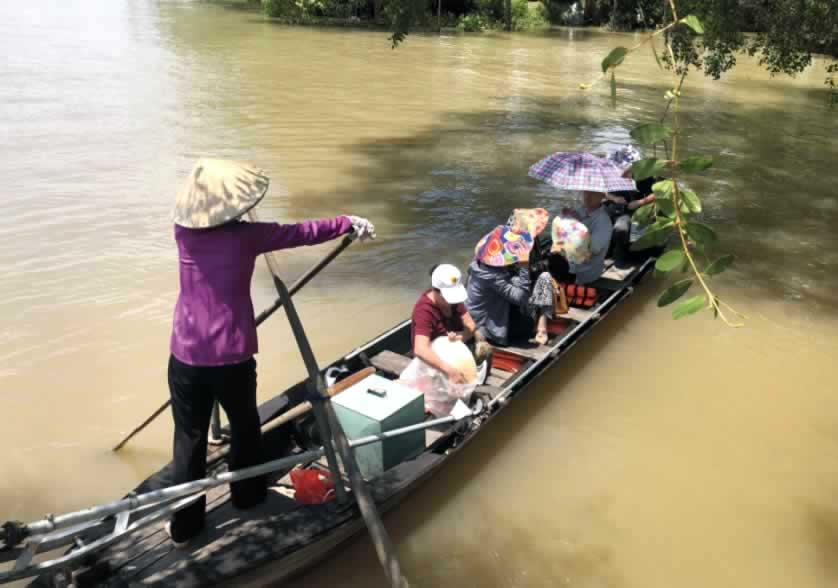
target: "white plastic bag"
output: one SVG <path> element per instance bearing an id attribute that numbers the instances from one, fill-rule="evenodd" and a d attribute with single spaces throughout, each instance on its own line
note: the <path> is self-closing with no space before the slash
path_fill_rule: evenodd
<path id="1" fill-rule="evenodd" d="M 424 397 L 425 410 L 438 418 L 449 414 L 458 400 L 467 403 L 476 387 L 485 381 L 487 364 L 484 362 L 478 369 L 468 348 L 461 342 L 451 342 L 445 337 L 439 337 L 432 342 L 431 347 L 442 360 L 455 366 L 467 377 L 472 375 L 472 380 L 464 384 L 451 384 L 444 373 L 432 367 L 418 358 L 414 358 L 401 374 L 399 380 L 403 384 L 423 393 Z"/>

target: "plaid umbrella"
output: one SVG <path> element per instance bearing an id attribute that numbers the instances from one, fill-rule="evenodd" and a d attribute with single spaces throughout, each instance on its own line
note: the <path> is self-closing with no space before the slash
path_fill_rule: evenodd
<path id="1" fill-rule="evenodd" d="M 558 152 L 547 157 L 530 167 L 528 175 L 546 182 L 557 188 L 567 190 L 578 190 L 596 192 L 610 192 L 630 190 L 636 190 L 635 181 L 621 177 L 623 170 L 608 160 L 586 152 Z"/>

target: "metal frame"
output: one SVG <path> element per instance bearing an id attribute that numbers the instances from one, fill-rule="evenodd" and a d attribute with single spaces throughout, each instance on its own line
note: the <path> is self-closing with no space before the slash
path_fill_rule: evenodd
<path id="1" fill-rule="evenodd" d="M 123 537 L 163 519 L 194 501 L 197 496 L 214 487 L 315 461 L 326 453 L 322 447 L 317 449 L 232 472 L 219 473 L 203 479 L 137 495 L 102 505 L 57 516 L 49 515 L 45 518 L 25 525 L 27 535 L 31 538 L 16 560 L 12 570 L 8 572 L 0 572 L 0 584 L 40 574 L 65 565 L 106 547 Z M 32 558 L 39 552 L 46 551 L 75 542 L 75 538 L 82 532 L 110 522 L 101 519 L 115 515 L 114 530 L 107 535 L 58 558 L 31 565 Z M 458 422 L 479 415 L 479 409 L 458 419 L 452 415 L 349 441 L 349 447 L 353 449 L 439 425 Z M 152 513 L 141 517 L 129 524 L 130 517 L 148 512 Z M 159 505 L 174 500 L 178 502 L 162 506 Z M 336 483 L 335 488 L 342 487 L 342 483 Z M 343 480 L 341 474 L 335 480 Z"/>

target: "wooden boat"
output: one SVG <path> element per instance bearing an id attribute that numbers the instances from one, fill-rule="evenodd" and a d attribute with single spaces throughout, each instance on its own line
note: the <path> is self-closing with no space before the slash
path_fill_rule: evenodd
<path id="1" fill-rule="evenodd" d="M 354 501 L 342 505 L 335 501 L 317 505 L 304 505 L 294 501 L 287 469 L 270 475 L 271 488 L 267 502 L 249 511 L 236 511 L 229 502 L 229 486 L 223 485 L 207 491 L 207 528 L 185 549 L 176 549 L 159 521 L 145 527 L 80 562 L 73 562 L 72 581 L 76 586 L 206 586 L 227 583 L 271 562 L 271 576 L 275 581 L 301 573 L 365 527 Z M 521 342 L 495 350 L 495 361 L 485 384 L 476 390 L 485 410 L 460 423 L 426 430 L 426 448 L 421 454 L 390 469 L 367 483 L 378 506 L 384 512 L 394 507 L 461 450 L 535 380 L 558 361 L 594 327 L 625 300 L 654 265 L 653 257 L 638 266 L 620 270 L 611 266 L 596 284 L 599 294 L 595 306 L 586 310 L 571 308 L 568 314 L 551 325 L 551 338 L 545 346 Z M 329 365 L 352 373 L 372 365 L 378 373 L 394 380 L 410 360 L 410 320 L 406 320 Z M 264 441 L 271 460 L 287 452 L 289 436 L 298 439 L 294 451 L 304 450 L 306 427 L 299 419 L 266 432 Z M 259 406 L 260 420 L 266 425 L 304 400 L 306 382 L 301 382 Z M 170 485 L 169 465 L 134 489 L 139 494 Z M 218 448 L 211 447 L 208 456 L 211 472 L 225 470 L 227 465 Z M 85 545 L 109 532 L 93 526 L 78 537 L 76 545 Z M 35 586 L 55 586 L 55 576 L 43 574 L 34 581 Z M 327 469 L 323 458 L 309 465 Z"/>

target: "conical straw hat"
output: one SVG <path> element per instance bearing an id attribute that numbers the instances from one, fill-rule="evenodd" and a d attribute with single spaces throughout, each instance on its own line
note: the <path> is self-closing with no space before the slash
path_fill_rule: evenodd
<path id="1" fill-rule="evenodd" d="M 183 227 L 197 229 L 214 227 L 238 218 L 259 203 L 266 193 L 270 180 L 264 171 L 251 165 L 227 160 L 201 159 L 196 164 L 177 197 L 173 213 L 173 222 Z"/>

